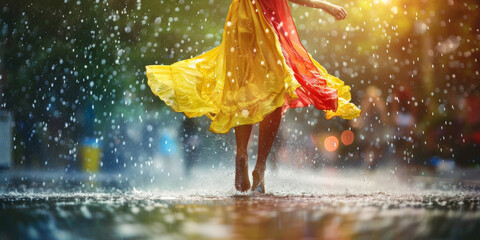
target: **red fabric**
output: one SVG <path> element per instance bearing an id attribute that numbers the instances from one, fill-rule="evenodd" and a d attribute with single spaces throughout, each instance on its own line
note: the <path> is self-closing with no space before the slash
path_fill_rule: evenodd
<path id="1" fill-rule="evenodd" d="M 284 111 L 289 108 L 304 107 L 313 104 L 317 109 L 326 110 L 331 110 L 336 111 L 338 106 L 338 97 L 337 90 L 328 87 L 325 79 L 311 60 L 308 53 L 301 43 L 295 26 L 291 14 L 290 8 L 286 0 L 258 0 L 263 10 L 266 19 L 275 31 L 281 45 L 283 54 L 287 63 L 294 72 L 295 79 L 302 85 L 295 91 L 299 98 L 293 101 L 287 99 L 288 104 L 284 105 Z"/>

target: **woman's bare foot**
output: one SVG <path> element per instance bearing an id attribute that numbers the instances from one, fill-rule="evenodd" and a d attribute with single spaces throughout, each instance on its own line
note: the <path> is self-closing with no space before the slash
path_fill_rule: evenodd
<path id="1" fill-rule="evenodd" d="M 239 191 L 244 192 L 249 190 L 251 186 L 248 174 L 248 161 L 244 158 L 240 158 L 242 159 L 236 159 L 236 164 L 235 169 L 236 167 L 235 174 L 235 188 Z"/>
<path id="2" fill-rule="evenodd" d="M 255 191 L 263 193 L 265 193 L 264 178 L 265 169 L 256 169 L 252 172 L 253 180 L 251 191 Z"/>
<path id="3" fill-rule="evenodd" d="M 258 188 L 252 189 L 253 192 L 261 193 L 264 194 L 265 192 L 265 187 L 264 180 L 262 180 L 260 184 L 256 187 Z"/>

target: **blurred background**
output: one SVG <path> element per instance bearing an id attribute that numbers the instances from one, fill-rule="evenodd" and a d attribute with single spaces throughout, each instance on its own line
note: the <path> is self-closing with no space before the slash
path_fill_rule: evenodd
<path id="1" fill-rule="evenodd" d="M 230 0 L 191 1 L 187 0 L 142 1 L 138 0 L 53 0 L 43 1 L 7 0 L 0 3 L 0 162 L 4 174 L 16 174 L 21 178 L 41 174 L 65 174 L 100 173 L 118 182 L 129 182 L 140 179 L 156 183 L 155 176 L 178 173 L 186 177 L 192 169 L 218 168 L 233 172 L 235 148 L 234 134 L 217 135 L 208 131 L 210 121 L 205 117 L 187 120 L 183 114 L 174 112 L 151 93 L 146 81 L 145 65 L 169 64 L 201 54 L 220 44 Z M 464 177 L 480 167 L 480 114 L 479 63 L 480 21 L 478 1 L 353 0 L 332 2 L 344 7 L 349 14 L 346 20 L 336 21 L 324 12 L 292 4 L 292 13 L 303 44 L 317 61 L 352 87 L 352 101 L 362 109 L 362 115 L 354 121 L 338 119 L 326 120 L 322 111 L 311 108 L 289 110 L 283 119 L 269 164 L 271 170 L 287 166 L 300 169 L 359 169 L 370 171 L 382 168 L 419 176 L 457 173 L 456 169 L 463 169 L 458 177 Z M 250 145 L 251 160 L 255 161 L 256 141 Z M 258 139 L 255 129 L 251 139 Z"/>

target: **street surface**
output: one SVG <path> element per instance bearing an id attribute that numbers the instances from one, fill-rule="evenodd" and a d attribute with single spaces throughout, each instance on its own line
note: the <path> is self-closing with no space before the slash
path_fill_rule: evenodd
<path id="1" fill-rule="evenodd" d="M 65 177 L 61 180 L 45 180 L 49 176 L 32 177 L 27 181 L 8 174 L 2 176 L 0 199 L 0 239 L 477 239 L 480 234 L 480 196 L 476 185 L 466 186 L 449 179 L 442 183 L 440 177 L 435 185 L 431 178 L 413 177 L 399 178 L 387 170 L 377 173 L 363 172 L 359 170 L 343 171 L 328 169 L 318 172 L 307 170 L 296 170 L 269 172 L 266 177 L 267 194 L 243 194 L 233 191 L 233 171 L 200 169 L 188 177 L 177 178 L 174 174 L 156 179 L 153 183 L 121 188 L 102 183 L 101 176 L 76 176 L 74 181 Z M 71 187 L 60 183 L 69 181 Z"/>

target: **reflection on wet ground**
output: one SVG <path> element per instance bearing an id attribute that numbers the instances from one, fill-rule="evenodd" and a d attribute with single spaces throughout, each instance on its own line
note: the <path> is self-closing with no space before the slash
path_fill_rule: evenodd
<path id="1" fill-rule="evenodd" d="M 121 193 L 12 193 L 0 195 L 0 239 L 248 239 L 477 239 L 480 234 L 480 196 L 476 193 L 453 193 L 393 194 L 380 192 L 367 194 L 281 195 L 283 194 L 214 196 L 202 195 L 189 196 L 176 195 L 169 196 L 164 194 L 139 191 L 132 191 Z"/>
<path id="2" fill-rule="evenodd" d="M 138 174 L 132 171 L 120 174 L 79 174 L 59 172 L 0 172 L 0 240 L 7 239 L 333 239 L 480 239 L 480 196 L 478 171 L 460 169 L 444 174 L 408 175 L 405 170 L 395 168 L 367 172 L 356 169 L 326 169 L 320 170 L 280 169 L 265 176 L 267 195 L 238 194 L 233 187 L 233 169 L 223 168 L 197 168 L 188 176 L 174 172 L 153 169 L 151 173 Z"/>

